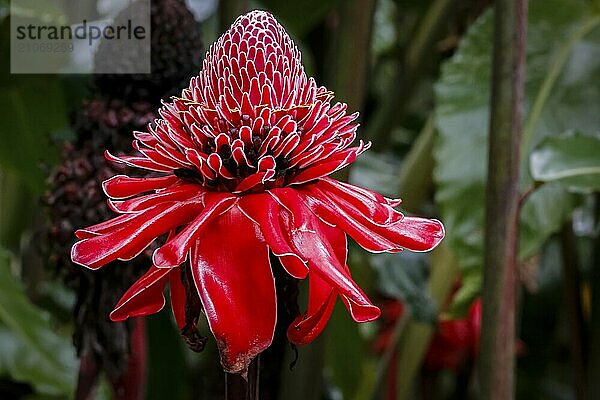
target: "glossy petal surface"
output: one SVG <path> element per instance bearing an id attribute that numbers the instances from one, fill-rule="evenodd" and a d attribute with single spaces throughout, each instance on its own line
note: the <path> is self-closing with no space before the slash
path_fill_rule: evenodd
<path id="1" fill-rule="evenodd" d="M 197 241 L 191 251 L 191 265 L 193 277 L 209 323 L 220 351 L 222 364 L 225 370 L 231 372 L 244 372 L 254 357 L 267 348 L 272 343 L 276 320 L 276 308 L 275 283 L 269 262 L 268 249 L 255 224 L 235 207 L 210 223 L 202 240 Z"/>

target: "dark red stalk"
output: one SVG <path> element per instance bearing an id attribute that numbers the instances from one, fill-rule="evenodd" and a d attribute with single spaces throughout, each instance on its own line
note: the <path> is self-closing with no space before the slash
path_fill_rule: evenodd
<path id="1" fill-rule="evenodd" d="M 80 361 L 80 365 L 78 374 L 78 378 L 75 396 L 75 400 L 85 400 L 93 398 L 93 394 L 97 386 L 100 370 L 93 355 L 89 350 L 85 350 L 81 356 Z"/>
<path id="2" fill-rule="evenodd" d="M 515 346 L 516 260 L 518 237 L 520 149 L 522 130 L 522 106 L 525 66 L 525 41 L 527 6 L 527 0 L 497 0 L 495 7 L 495 21 L 489 149 L 488 180 L 487 185 L 483 300 L 480 372 L 481 399 L 508 400 L 514 398 L 514 352 Z"/>
<path id="3" fill-rule="evenodd" d="M 134 325 L 131 335 L 131 348 L 127 363 L 127 368 L 121 376 L 111 381 L 111 385 L 113 394 L 113 400 L 141 400 L 145 398 L 145 392 L 147 372 L 147 347 L 146 326 L 144 318 L 135 318 Z"/>
<path id="4" fill-rule="evenodd" d="M 145 322 L 143 318 L 137 318 L 134 322 L 134 326 L 131 335 L 131 350 L 128 356 L 127 365 L 123 373 L 110 381 L 113 396 L 113 400 L 140 400 L 145 398 L 145 391 L 147 371 L 147 346 Z M 76 400 L 86 400 L 95 398 L 94 394 L 97 386 L 101 371 L 97 358 L 90 350 L 85 350 L 81 356 L 79 373 L 75 397 Z"/>

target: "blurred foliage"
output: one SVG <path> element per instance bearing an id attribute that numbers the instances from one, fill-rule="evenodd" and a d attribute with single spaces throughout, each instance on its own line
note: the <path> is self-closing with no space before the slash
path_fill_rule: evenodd
<path id="1" fill-rule="evenodd" d="M 532 153 L 530 160 L 531 175 L 537 182 L 551 182 L 556 181 L 574 191 L 600 191 L 600 131 L 596 136 L 573 133 L 545 139 Z"/>
<path id="2" fill-rule="evenodd" d="M 402 300 L 409 310 L 412 317 L 417 321 L 432 324 L 436 321 L 438 312 L 436 304 L 433 302 L 427 286 L 429 273 L 428 256 L 422 253 L 403 252 L 397 255 L 395 254 L 381 254 L 371 257 L 371 263 L 378 273 L 378 286 L 382 293 L 392 298 Z"/>
<path id="3" fill-rule="evenodd" d="M 3 57 L 0 68 L 0 118 L 4 121 L 2 139 L 2 146 L 0 146 L 0 168 L 5 171 L 9 171 L 21 178 L 34 193 L 40 193 L 43 187 L 44 173 L 41 167 L 56 158 L 57 150 L 48 144 L 52 133 L 67 126 L 68 116 L 64 101 L 62 84 L 58 75 L 20 75 L 10 74 L 10 65 L 8 57 Z M 0 54 L 10 54 L 9 19 L 0 22 Z"/>
<path id="4" fill-rule="evenodd" d="M 7 373 L 17 381 L 30 383 L 38 393 L 68 397 L 72 396 L 77 368 L 77 364 L 73 348 L 67 332 L 59 334 L 53 325 L 48 314 L 32 304 L 25 294 L 24 288 L 11 273 L 10 262 L 11 256 L 7 250 L 0 248 L 0 373 Z"/>
<path id="5" fill-rule="evenodd" d="M 493 14 L 489 11 L 474 23 L 462 41 L 455 55 L 443 66 L 440 79 L 436 86 L 436 115 L 440 137 L 435 147 L 436 167 L 435 171 L 436 199 L 447 230 L 447 240 L 456 253 L 463 276 L 464 290 L 469 290 L 469 296 L 459 295 L 452 311 L 462 314 L 480 290 L 483 249 L 484 200 L 487 169 L 487 139 L 489 112 L 490 48 Z M 594 111 L 600 101 L 600 94 L 595 83 L 600 80 L 600 57 L 589 57 L 594 54 L 600 54 L 600 39 L 597 34 L 584 36 L 581 27 L 599 19 L 591 12 L 588 4 L 582 1 L 552 0 L 531 2 L 529 9 L 525 103 L 526 137 L 528 128 L 533 136 L 532 144 L 538 143 L 544 138 L 557 135 L 569 129 L 592 132 L 600 126 L 600 114 Z M 529 197 L 521 216 L 520 257 L 524 259 L 536 253 L 549 236 L 560 228 L 574 207 L 567 193 L 555 187 L 541 189 Z M 525 175 L 522 180 L 524 189 L 532 184 L 532 179 Z M 527 151 L 524 151 L 524 167 L 528 161 Z M 559 75 L 551 81 L 559 66 Z M 565 53 L 569 56 L 566 60 L 559 56 Z"/>
<path id="6" fill-rule="evenodd" d="M 277 13 L 277 16 L 286 22 L 286 27 L 292 31 L 296 35 L 300 37 L 306 34 L 323 20 L 327 13 L 339 5 L 340 0 L 311 0 L 299 1 L 277 0 L 263 0 L 262 3 L 265 7 Z"/>

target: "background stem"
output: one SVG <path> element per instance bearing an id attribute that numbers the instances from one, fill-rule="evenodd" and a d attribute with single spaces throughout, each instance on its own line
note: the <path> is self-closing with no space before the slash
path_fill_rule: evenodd
<path id="1" fill-rule="evenodd" d="M 522 130 L 522 104 L 524 84 L 525 56 L 525 41 L 527 4 L 526 0 L 497 0 L 495 7 L 495 20 L 490 128 L 489 139 L 484 268 L 480 377 L 481 399 L 508 400 L 514 398 L 514 379 L 516 258 L 518 238 L 520 146 Z"/>
<path id="2" fill-rule="evenodd" d="M 590 341 L 589 346 L 588 362 L 587 366 L 588 370 L 588 398 L 592 400 L 600 391 L 600 379 L 598 379 L 598 371 L 600 371 L 600 233 L 599 229 L 600 225 L 600 193 L 596 193 L 595 198 L 595 218 L 594 225 L 596 228 L 594 243 L 593 259 L 592 270 L 590 275 L 591 295 L 591 309 L 589 333 L 589 337 Z"/>
<path id="3" fill-rule="evenodd" d="M 580 400 L 585 400 L 585 395 L 586 380 L 585 371 L 585 356 L 587 352 L 587 342 L 584 318 L 583 315 L 581 295 L 581 281 L 579 269 L 579 263 L 575 240 L 576 240 L 572 227 L 572 221 L 568 221 L 564 226 L 561 232 L 565 297 L 569 317 L 570 329 L 570 338 L 571 352 L 570 357 L 573 381 L 573 385 L 575 393 L 575 399 Z"/>
<path id="4" fill-rule="evenodd" d="M 418 83 L 427 60 L 436 41 L 447 26 L 449 15 L 455 0 L 434 0 L 428 8 L 426 13 L 416 29 L 414 40 L 411 40 L 405 53 L 406 55 L 399 65 L 395 81 L 390 87 L 386 100 L 375 112 L 368 126 L 366 137 L 373 141 L 373 149 L 380 151 L 388 144 L 393 125 L 403 116 L 405 106 Z"/>

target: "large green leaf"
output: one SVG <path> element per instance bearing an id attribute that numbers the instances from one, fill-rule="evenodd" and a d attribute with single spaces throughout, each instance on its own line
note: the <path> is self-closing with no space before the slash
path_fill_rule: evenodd
<path id="1" fill-rule="evenodd" d="M 574 190 L 586 192 L 600 190 L 600 135 L 590 136 L 577 133 L 547 138 L 531 153 L 530 160 L 531 175 L 537 182 L 559 182 Z"/>
<path id="2" fill-rule="evenodd" d="M 0 247 L 0 371 L 7 373 L 16 380 L 28 383 L 40 393 L 59 395 L 65 398 L 71 397 L 74 392 L 77 364 L 73 348 L 69 338 L 58 334 L 51 322 L 48 314 L 32 304 L 26 296 L 23 286 L 14 277 L 10 271 L 10 253 Z"/>
<path id="3" fill-rule="evenodd" d="M 487 139 L 488 129 L 493 16 L 491 10 L 473 24 L 461 42 L 455 55 L 443 65 L 440 79 L 436 86 L 436 112 L 439 135 L 434 151 L 436 160 L 435 177 L 437 188 L 436 197 L 447 232 L 446 240 L 456 254 L 463 276 L 464 289 L 469 288 L 470 293 L 460 293 L 457 297 L 461 302 L 458 308 L 465 310 L 470 300 L 479 292 L 483 259 L 484 208 L 487 167 Z M 596 109 L 600 99 L 597 83 L 600 79 L 600 36 L 598 20 L 585 1 L 551 0 L 532 0 L 530 4 L 527 44 L 527 68 L 525 98 L 527 129 L 531 131 L 530 146 L 535 146 L 546 137 L 555 136 L 569 129 L 592 133 L 600 124 L 600 114 Z M 557 230 L 572 209 L 572 198 L 553 186 L 530 196 L 522 214 L 521 256 L 525 257 L 537 251 L 551 233 Z M 532 183 L 525 164 L 523 164 L 523 187 Z"/>

